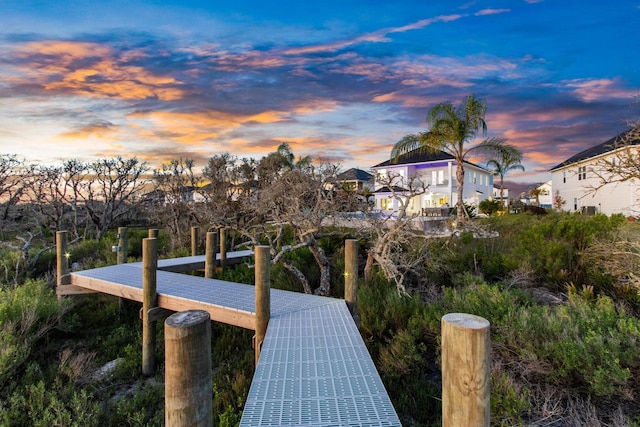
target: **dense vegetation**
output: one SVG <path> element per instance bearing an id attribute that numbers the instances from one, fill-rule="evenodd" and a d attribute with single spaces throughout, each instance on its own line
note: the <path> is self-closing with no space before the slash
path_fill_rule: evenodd
<path id="1" fill-rule="evenodd" d="M 405 279 L 405 294 L 377 271 L 368 283 L 361 283 L 359 306 L 362 334 L 404 425 L 438 425 L 440 385 L 439 358 L 440 317 L 447 312 L 466 312 L 483 316 L 491 322 L 492 344 L 492 424 L 497 425 L 640 425 L 640 407 L 637 403 L 640 340 L 640 299 L 637 286 L 638 226 L 621 217 L 518 214 L 473 221 L 474 228 L 453 237 L 432 238 L 419 250 L 427 252 L 423 266 Z M 163 424 L 162 348 L 158 349 L 159 373 L 149 379 L 140 376 L 141 334 L 137 303 L 120 305 L 115 297 L 91 295 L 57 301 L 50 273 L 54 258 L 48 251 L 39 258 L 36 278 L 14 281 L 15 251 L 6 250 L 0 254 L 0 262 L 6 272 L 0 292 L 0 425 L 154 426 Z M 213 324 L 214 408 L 216 426 L 237 425 L 252 377 L 253 361 L 250 332 L 223 325 Z M 70 259 L 85 268 L 116 262 L 109 243 L 115 239 L 108 231 L 102 242 L 88 240 L 72 245 Z M 325 237 L 318 242 L 332 262 L 331 293 L 341 296 L 342 237 Z M 320 271 L 309 249 L 304 248 L 286 255 L 314 285 L 320 282 Z M 300 291 L 299 281 L 282 265 L 273 266 L 272 281 L 276 287 Z M 254 274 L 246 265 L 226 270 L 224 279 L 250 283 Z M 129 238 L 132 258 L 139 256 L 135 249 L 146 230 L 132 230 Z M 362 268 L 371 242 L 361 237 Z M 113 370 L 98 370 L 111 361 L 117 361 Z M 162 328 L 158 328 L 158 343 L 162 343 Z M 411 241 L 402 251 L 411 253 Z"/>

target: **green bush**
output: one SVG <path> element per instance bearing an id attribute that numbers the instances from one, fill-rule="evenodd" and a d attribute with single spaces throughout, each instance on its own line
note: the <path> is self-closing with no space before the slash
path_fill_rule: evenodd
<path id="1" fill-rule="evenodd" d="M 567 282 L 585 283 L 587 278 L 585 274 L 588 270 L 581 260 L 581 253 L 593 242 L 595 238 L 609 236 L 624 222 L 624 218 L 617 216 L 608 217 L 604 215 L 589 216 L 562 214 L 553 214 L 533 223 L 529 227 L 518 234 L 516 246 L 511 255 L 520 262 L 526 262 L 533 268 L 535 275 L 548 283 L 560 286 Z"/>
<path id="2" fill-rule="evenodd" d="M 55 294 L 42 280 L 29 280 L 24 285 L 11 288 L 0 289 L 0 384 L 4 384 L 28 359 L 36 343 L 45 336 L 47 332 L 57 324 L 60 308 Z"/>
<path id="3" fill-rule="evenodd" d="M 525 371 L 535 373 L 544 381 L 601 396 L 623 395 L 631 376 L 631 370 L 636 364 L 636 356 L 640 348 L 640 320 L 627 314 L 622 308 L 616 306 L 611 299 L 605 296 L 596 297 L 591 301 L 577 294 L 571 294 L 569 304 L 553 307 L 530 304 L 518 291 L 504 290 L 485 284 L 475 284 L 464 288 L 447 290 L 442 303 L 447 312 L 464 312 L 481 316 L 490 321 L 494 341 L 500 344 L 499 351 L 505 351 L 504 357 L 511 360 L 516 354 Z"/>
<path id="4" fill-rule="evenodd" d="M 480 212 L 488 215 L 492 215 L 499 211 L 503 210 L 504 208 L 503 204 L 497 200 L 486 199 L 480 202 L 478 206 Z"/>

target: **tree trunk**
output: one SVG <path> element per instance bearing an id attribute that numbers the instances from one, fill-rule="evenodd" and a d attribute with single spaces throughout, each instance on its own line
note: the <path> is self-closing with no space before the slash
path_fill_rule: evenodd
<path id="1" fill-rule="evenodd" d="M 294 274 L 294 275 L 301 283 L 306 294 L 313 294 L 313 292 L 308 281 L 302 272 L 289 262 L 283 259 L 281 262 L 284 267 L 289 271 Z"/>
<path id="2" fill-rule="evenodd" d="M 316 290 L 315 294 L 321 295 L 328 296 L 330 291 L 330 264 L 323 249 L 317 245 L 315 239 L 310 243 L 309 248 L 310 252 L 312 253 L 320 269 L 320 287 Z"/>
<path id="3" fill-rule="evenodd" d="M 465 173 L 464 172 L 463 164 L 461 161 L 457 161 L 456 178 L 458 182 L 457 203 L 457 213 L 456 228 L 460 228 L 463 222 L 464 218 L 464 201 L 463 197 L 464 177 Z"/>
<path id="4" fill-rule="evenodd" d="M 365 283 L 370 284 L 372 278 L 373 268 L 374 263 L 375 259 L 374 254 L 372 250 L 369 250 L 368 253 L 367 258 L 364 269 L 364 279 Z"/>

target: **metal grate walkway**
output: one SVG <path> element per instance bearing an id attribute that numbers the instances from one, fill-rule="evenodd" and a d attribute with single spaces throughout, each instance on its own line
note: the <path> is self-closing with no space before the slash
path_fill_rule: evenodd
<path id="1" fill-rule="evenodd" d="M 240 426 L 401 426 L 400 422 L 363 341 L 343 300 L 271 289 L 271 317 L 242 417 Z M 254 286 L 192 276 L 165 271 L 157 271 L 158 307 L 176 311 L 198 309 L 209 311 L 213 320 L 255 330 L 255 290 Z M 130 263 L 70 273 L 70 284 L 142 302 L 142 263 Z M 158 268 L 181 269 L 181 265 L 198 263 L 202 257 L 186 257 L 181 259 L 159 261 Z"/>

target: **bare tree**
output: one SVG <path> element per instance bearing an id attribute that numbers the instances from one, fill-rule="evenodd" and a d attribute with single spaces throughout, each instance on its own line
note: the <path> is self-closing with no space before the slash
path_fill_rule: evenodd
<path id="1" fill-rule="evenodd" d="M 153 175 L 154 187 L 157 195 L 163 203 L 151 203 L 148 210 L 151 217 L 169 228 L 172 236 L 171 243 L 173 248 L 184 244 L 191 224 L 197 221 L 194 199 L 201 180 L 199 176 L 195 174 L 193 160 L 174 159 L 167 164 L 163 164 L 161 168 L 154 170 Z M 158 200 L 146 200 L 154 202 Z"/>
<path id="2" fill-rule="evenodd" d="M 640 179 L 640 153 L 638 145 L 640 144 L 640 125 L 636 125 L 616 138 L 608 148 L 614 155 L 599 159 L 593 168 L 593 174 L 597 178 L 596 183 L 589 188 L 591 192 L 596 192 L 606 185 L 613 183 L 622 183 L 634 180 Z"/>
<path id="3" fill-rule="evenodd" d="M 20 178 L 24 172 L 24 161 L 18 159 L 17 156 L 9 154 L 0 154 L 0 230 L 4 230 L 9 226 L 15 224 L 11 217 L 11 212 L 19 202 L 24 190 L 24 181 Z"/>
<path id="4" fill-rule="evenodd" d="M 133 216 L 140 201 L 140 196 L 145 186 L 148 182 L 144 177 L 144 173 L 149 170 L 145 163 L 135 158 L 126 159 L 119 156 L 114 158 L 100 159 L 89 166 L 89 178 L 80 194 L 84 201 L 90 219 L 96 231 L 96 238 L 101 239 L 105 232 L 110 228 Z"/>
<path id="5" fill-rule="evenodd" d="M 412 228 L 412 216 L 406 213 L 413 198 L 426 192 L 427 187 L 420 179 L 411 179 L 405 180 L 401 175 L 388 174 L 384 176 L 379 176 L 378 181 L 381 185 L 386 186 L 391 192 L 391 197 L 398 201 L 398 211 L 394 217 L 387 217 L 371 216 L 371 230 L 374 234 L 373 246 L 369 249 L 364 273 L 365 281 L 369 282 L 372 276 L 374 264 L 378 264 L 387 280 L 395 282 L 398 293 L 406 294 L 405 280 L 407 272 L 414 270 L 418 265 L 423 265 L 428 254 L 427 250 L 410 252 L 408 248 L 424 239 L 425 235 L 422 231 L 418 232 Z"/>

